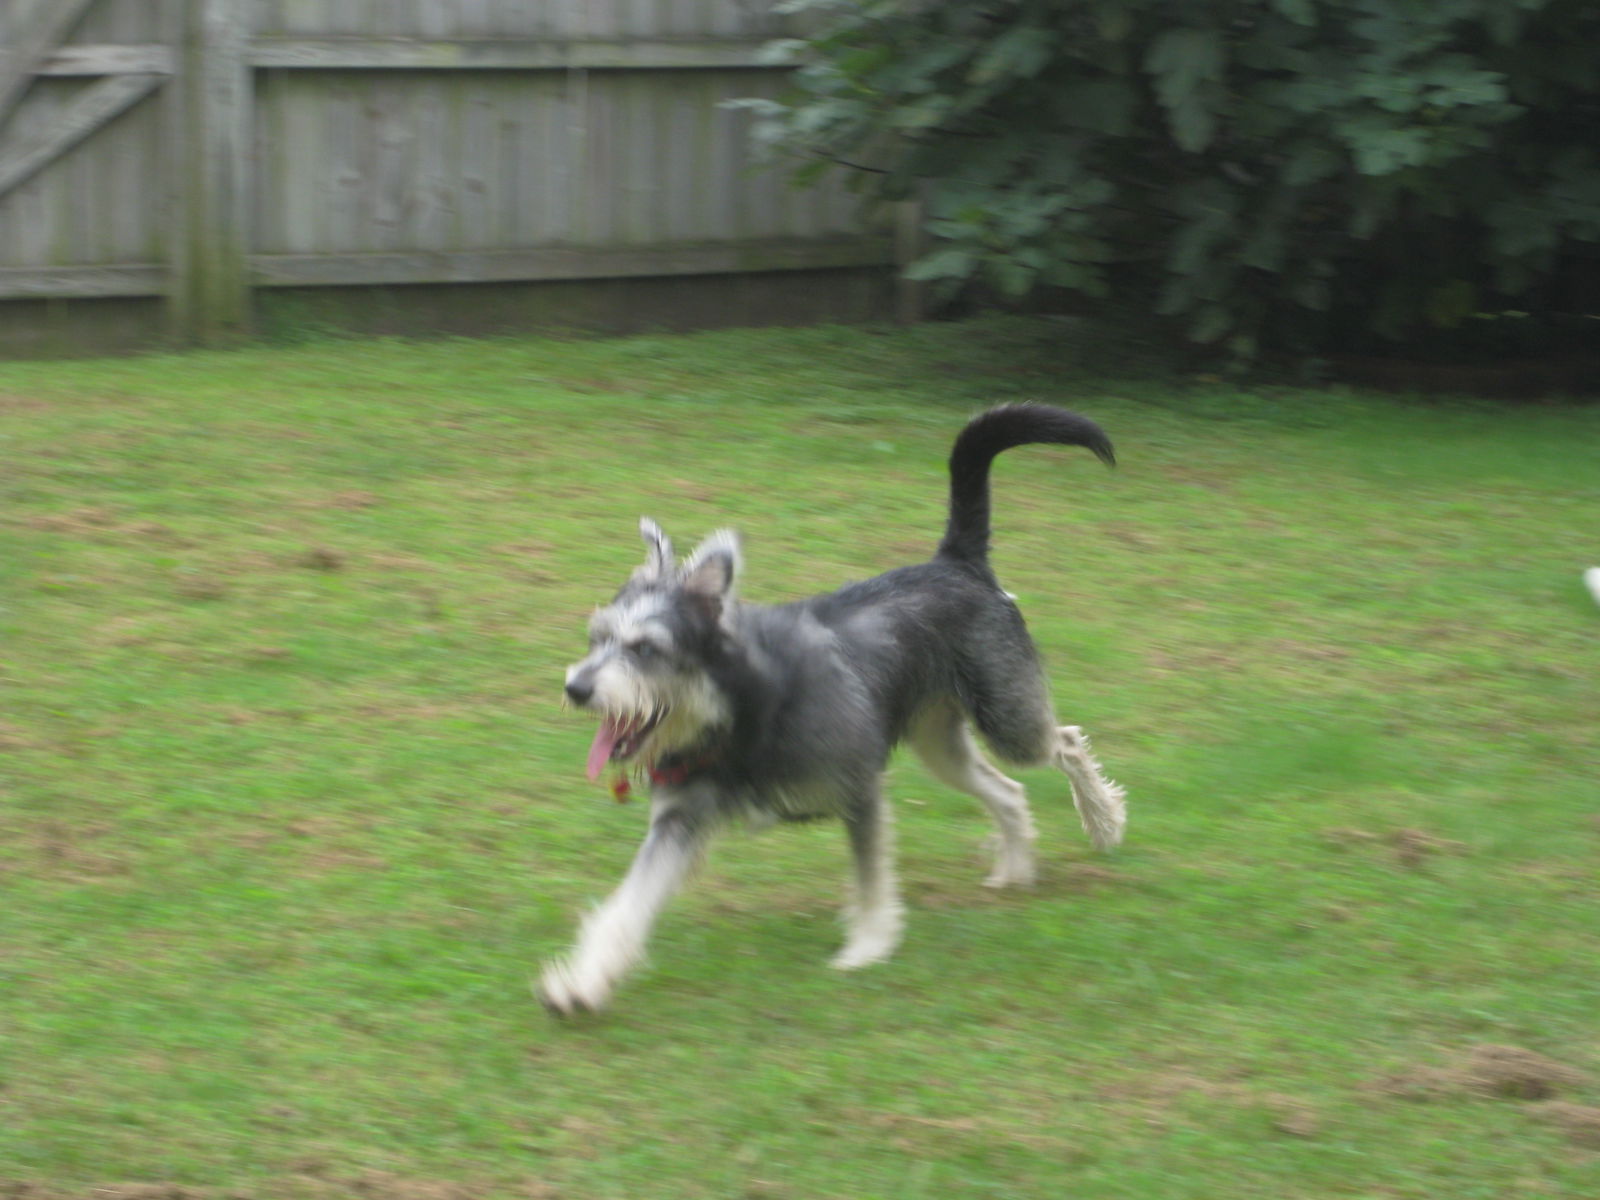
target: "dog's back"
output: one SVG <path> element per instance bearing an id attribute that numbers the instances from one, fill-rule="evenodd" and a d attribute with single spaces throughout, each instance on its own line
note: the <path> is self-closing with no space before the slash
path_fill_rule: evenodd
<path id="1" fill-rule="evenodd" d="M 959 703 L 1002 757 L 1015 763 L 1039 763 L 1047 754 L 1054 732 L 1045 680 L 1021 614 L 995 578 L 988 562 L 991 505 L 989 478 L 993 459 L 1009 448 L 1037 443 L 1084 446 L 1109 465 L 1115 465 L 1114 447 L 1099 426 L 1080 414 L 1044 405 L 1016 404 L 995 407 L 970 420 L 956 439 L 949 460 L 950 494 L 946 530 L 931 562 L 900 568 L 805 603 L 823 624 L 835 629 L 888 721 L 889 739 L 899 741 L 924 706 L 947 696 Z"/>
<path id="2" fill-rule="evenodd" d="M 984 563 L 956 560 L 941 554 L 925 564 L 901 568 L 808 602 L 821 622 L 838 631 L 841 646 L 878 710 L 883 713 L 889 747 L 903 738 L 924 708 L 943 697 L 956 700 L 1002 757 L 1015 762 L 1040 762 L 1052 732 L 1047 693 L 1038 658 L 1020 612 Z"/>
<path id="3" fill-rule="evenodd" d="M 741 671 L 718 682 L 733 695 L 734 725 L 727 744 L 738 749 L 741 770 L 750 786 L 770 785 L 786 798 L 802 779 L 846 771 L 876 774 L 922 710 L 939 697 L 978 695 L 990 662 L 1022 666 L 1022 683 L 1040 673 L 1019 613 L 990 577 L 969 565 L 939 560 L 903 568 L 802 601 L 774 607 L 742 605 L 732 617 L 731 635 L 745 648 Z M 833 798 L 817 793 L 818 803 L 831 803 Z"/>
<path id="4" fill-rule="evenodd" d="M 1112 445 L 1096 424 L 1078 414 L 1038 405 L 1008 405 L 989 410 L 971 421 L 958 436 L 950 457 L 950 511 L 944 536 L 930 562 L 900 568 L 796 603 L 769 608 L 741 605 L 730 615 L 732 635 L 747 649 L 739 671 L 718 682 L 734 695 L 735 726 L 731 736 L 746 803 L 794 806 L 797 789 L 820 805 L 832 802 L 831 789 L 801 787 L 813 777 L 881 771 L 893 747 L 908 736 L 929 711 L 953 705 L 974 723 L 997 754 L 1008 762 L 1031 765 L 1047 761 L 1058 739 L 1047 684 L 1022 616 L 989 569 L 989 465 L 1005 449 L 1036 442 L 1083 445 L 1112 464 Z"/>

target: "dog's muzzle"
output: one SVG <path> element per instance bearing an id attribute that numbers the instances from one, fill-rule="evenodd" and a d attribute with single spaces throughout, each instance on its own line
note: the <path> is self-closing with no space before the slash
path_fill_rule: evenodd
<path id="1" fill-rule="evenodd" d="M 633 716 L 621 717 L 608 713 L 604 715 L 591 747 L 587 765 L 587 774 L 591 781 L 597 779 L 606 764 L 611 761 L 626 762 L 638 754 L 645 740 L 659 722 L 663 714 L 657 711 L 647 716 Z"/>

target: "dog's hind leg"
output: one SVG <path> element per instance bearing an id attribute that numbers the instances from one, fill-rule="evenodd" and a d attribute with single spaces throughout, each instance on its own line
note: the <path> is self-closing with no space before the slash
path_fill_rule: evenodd
<path id="1" fill-rule="evenodd" d="M 988 887 L 1027 886 L 1035 882 L 1034 845 L 1036 834 L 1024 787 L 998 770 L 982 755 L 960 710 L 952 704 L 939 704 L 920 717 L 907 739 L 932 774 L 944 784 L 980 799 L 997 825 L 997 844 L 993 869 L 984 882 Z"/>
<path id="2" fill-rule="evenodd" d="M 891 814 L 878 780 L 874 779 L 844 817 L 854 861 L 853 895 L 845 911 L 847 935 L 845 947 L 830 961 L 833 967 L 843 970 L 857 969 L 889 958 L 900 943 L 903 927 L 903 907 L 900 901 L 894 870 Z"/>
<path id="3" fill-rule="evenodd" d="M 1068 776 L 1075 805 L 1084 829 L 1097 849 L 1108 850 L 1122 841 L 1126 820 L 1125 797 L 1123 788 L 1108 778 L 1091 752 L 1087 736 L 1077 726 L 1060 726 L 1050 762 Z"/>
<path id="4" fill-rule="evenodd" d="M 701 858 L 707 838 L 707 831 L 680 811 L 659 808 L 653 815 L 650 829 L 621 885 L 583 921 L 577 943 L 569 957 L 546 965 L 538 987 L 538 996 L 547 1008 L 560 1015 L 597 1010 L 605 1005 L 619 979 L 642 958 L 650 930 L 665 905 L 682 885 Z"/>

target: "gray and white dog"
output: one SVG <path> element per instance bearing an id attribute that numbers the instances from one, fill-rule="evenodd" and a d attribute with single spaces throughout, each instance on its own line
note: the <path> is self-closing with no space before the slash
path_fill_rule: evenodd
<path id="1" fill-rule="evenodd" d="M 593 614 L 588 655 L 566 672 L 565 697 L 601 716 L 587 766 L 592 780 L 610 763 L 650 776 L 649 831 L 620 887 L 585 920 L 571 955 L 544 968 L 538 994 L 548 1009 L 563 1015 L 604 1006 L 621 976 L 642 957 L 649 930 L 719 827 L 738 822 L 841 817 L 854 855 L 854 890 L 846 912 L 847 940 L 831 965 L 851 970 L 888 958 L 898 944 L 904 922 L 893 871 L 890 818 L 880 779 L 893 746 L 908 741 L 938 779 L 981 800 L 998 826 L 997 851 L 988 886 L 1028 885 L 1034 877 L 1032 820 L 1023 788 L 989 763 L 976 746 L 968 721 L 1003 760 L 1024 765 L 1051 763 L 1067 774 L 1080 820 L 1093 843 L 1104 850 L 1121 841 L 1125 820 L 1122 789 L 1103 776 L 1079 728 L 1057 725 L 1039 659 L 1019 611 L 988 566 L 990 462 L 1003 450 L 1028 443 L 1077 444 L 1114 465 L 1112 446 L 1100 427 L 1080 414 L 1042 405 L 1005 405 L 980 414 L 960 432 L 950 458 L 950 504 L 946 532 L 932 560 L 776 608 L 740 603 L 734 593 L 741 562 L 738 537 L 726 529 L 710 535 L 680 567 L 666 534 L 649 518 L 640 522 L 649 555 L 611 602 Z"/>

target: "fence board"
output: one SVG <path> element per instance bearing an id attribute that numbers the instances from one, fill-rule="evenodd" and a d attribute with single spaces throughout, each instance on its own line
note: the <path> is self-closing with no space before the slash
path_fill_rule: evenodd
<path id="1" fill-rule="evenodd" d="M 643 39 L 730 36 L 758 39 L 777 36 L 781 26 L 767 5 L 741 0 L 540 0 L 532 3 L 510 0 L 257 0 L 252 10 L 253 27 L 264 36 L 357 36 L 415 38 Z"/>
<path id="2" fill-rule="evenodd" d="M 370 70 L 434 69 L 442 70 L 699 69 L 711 70 L 783 66 L 763 50 L 761 43 L 748 38 L 699 38 L 689 41 L 634 39 L 623 41 L 592 37 L 574 40 L 554 41 L 496 38 L 314 37 L 256 37 L 250 55 L 252 65 L 263 68 Z"/>
<path id="3" fill-rule="evenodd" d="M 18 98 L 29 85 L 34 67 L 47 50 L 59 43 L 82 17 L 92 0 L 50 0 L 5 14 L 4 40 L 0 42 L 0 124 L 4 121 Z"/>
<path id="4" fill-rule="evenodd" d="M 174 54 L 167 45 L 151 44 L 136 44 L 66 45 L 49 52 L 37 65 L 35 74 L 44 77 L 53 77 L 137 73 L 171 74 L 174 70 Z"/>
<path id="5" fill-rule="evenodd" d="M 143 98 L 164 82 L 164 76 L 151 73 L 108 76 L 86 89 L 47 126 L 30 140 L 0 153 L 0 197 L 63 154 L 74 145 Z"/>
<path id="6" fill-rule="evenodd" d="M 152 263 L 115 266 L 0 267 L 0 300 L 20 299 L 134 297 L 158 294 L 164 289 L 168 273 L 165 266 Z"/>
<path id="7" fill-rule="evenodd" d="M 162 32 L 162 18 L 166 0 L 91 0 L 88 9 L 66 37 L 67 44 L 134 43 L 158 40 Z M 46 4 L 55 5 L 60 0 L 45 0 Z"/>
<path id="8" fill-rule="evenodd" d="M 851 237 L 831 239 L 779 239 L 693 245 L 454 252 L 408 252 L 385 254 L 290 254 L 250 256 L 253 281 L 262 286 L 343 286 L 630 278 L 679 275 L 707 275 L 874 266 L 888 261 L 892 248 L 888 237 Z"/>

